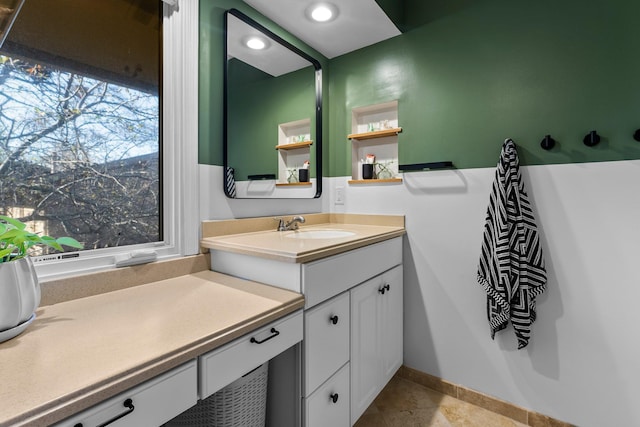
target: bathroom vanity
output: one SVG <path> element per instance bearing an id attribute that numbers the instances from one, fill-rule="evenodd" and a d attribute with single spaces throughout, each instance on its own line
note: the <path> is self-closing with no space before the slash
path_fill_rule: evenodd
<path id="1" fill-rule="evenodd" d="M 402 364 L 403 354 L 403 301 L 402 236 L 404 232 L 404 217 L 376 217 L 378 222 L 365 215 L 344 215 L 317 214 L 305 215 L 306 225 L 295 231 L 255 230 L 243 233 L 239 224 L 214 224 L 213 234 L 222 230 L 233 230 L 235 234 L 224 234 L 203 238 L 202 245 L 210 249 L 212 270 L 276 286 L 304 294 L 304 337 L 299 354 L 301 424 L 307 427 L 353 425 Z M 257 223 L 245 222 L 249 229 Z"/>
<path id="2" fill-rule="evenodd" d="M 152 283 L 41 307 L 37 311 L 37 318 L 25 333 L 0 345 L 0 374 L 3 384 L 0 390 L 0 426 L 45 425 L 80 427 L 114 424 L 120 426 L 159 426 L 248 372 L 284 352 L 301 341 L 303 333 L 303 298 L 300 294 L 208 271 L 203 271 Z"/>

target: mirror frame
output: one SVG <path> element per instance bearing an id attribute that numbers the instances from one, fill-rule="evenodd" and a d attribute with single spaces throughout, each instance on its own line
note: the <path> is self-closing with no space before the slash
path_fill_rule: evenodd
<path id="1" fill-rule="evenodd" d="M 314 141 L 315 149 L 316 191 L 313 198 L 320 198 L 322 191 L 322 68 L 319 61 L 295 46 L 285 40 L 262 25 L 236 9 L 233 8 L 226 11 L 224 15 L 224 61 L 223 116 L 223 175 L 226 175 L 228 164 L 228 75 L 229 71 L 228 62 L 228 44 L 227 40 L 228 30 L 228 15 L 232 15 L 252 27 L 261 32 L 276 42 L 310 62 L 313 66 L 315 70 L 315 102 L 316 106 L 315 117 L 315 136 Z M 289 198 L 269 197 L 246 197 L 245 199 L 287 199 Z M 229 195 L 227 187 L 223 178 L 223 188 L 225 195 L 229 198 L 237 198 Z M 301 198 L 293 198 L 296 200 Z"/>

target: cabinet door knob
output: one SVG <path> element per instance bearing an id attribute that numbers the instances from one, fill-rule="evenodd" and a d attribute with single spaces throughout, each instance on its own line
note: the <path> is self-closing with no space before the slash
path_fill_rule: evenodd
<path id="1" fill-rule="evenodd" d="M 382 294 L 383 296 L 385 293 L 385 292 L 390 290 L 390 286 L 388 283 L 379 288 L 378 292 Z"/>
<path id="2" fill-rule="evenodd" d="M 330 395 L 330 399 L 333 403 L 337 403 L 339 397 L 338 393 L 335 393 Z"/>
<path id="3" fill-rule="evenodd" d="M 333 325 L 336 325 L 338 323 L 339 317 L 336 315 L 334 315 L 330 317 L 330 320 Z"/>

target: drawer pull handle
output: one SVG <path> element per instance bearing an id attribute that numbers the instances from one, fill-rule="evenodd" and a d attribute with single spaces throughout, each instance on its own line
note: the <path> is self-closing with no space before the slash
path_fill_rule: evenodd
<path id="1" fill-rule="evenodd" d="M 250 342 L 252 343 L 261 344 L 279 335 L 280 333 L 279 331 L 272 327 L 270 331 L 272 335 L 262 340 L 258 340 L 254 337 L 251 338 Z"/>
<path id="2" fill-rule="evenodd" d="M 388 283 L 384 285 L 379 289 L 379 294 L 380 292 L 383 296 L 385 293 L 385 292 L 390 290 L 390 286 Z"/>
<path id="3" fill-rule="evenodd" d="M 339 397 L 338 393 L 335 393 L 330 395 L 330 399 L 333 403 L 337 403 Z"/>
<path id="4" fill-rule="evenodd" d="M 134 411 L 135 408 L 133 404 L 132 399 L 128 398 L 123 402 L 123 406 L 127 408 L 127 410 L 118 415 L 102 424 L 101 424 L 97 427 L 104 427 L 110 424 L 111 424 L 127 415 Z"/>
<path id="5" fill-rule="evenodd" d="M 336 325 L 338 323 L 339 317 L 336 315 L 334 315 L 330 317 L 330 320 L 333 325 Z"/>

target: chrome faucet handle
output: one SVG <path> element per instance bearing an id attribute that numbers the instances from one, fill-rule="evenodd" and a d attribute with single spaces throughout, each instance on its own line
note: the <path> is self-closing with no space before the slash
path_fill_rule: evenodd
<path id="1" fill-rule="evenodd" d="M 299 223 L 305 223 L 306 219 L 302 216 L 295 216 L 291 219 L 292 220 L 285 225 L 285 229 L 290 230 L 297 230 L 299 227 Z"/>
<path id="2" fill-rule="evenodd" d="M 276 221 L 278 221 L 278 224 L 277 231 L 283 231 L 287 230 L 287 226 L 286 226 L 283 218 L 281 217 L 274 217 L 273 219 Z"/>

